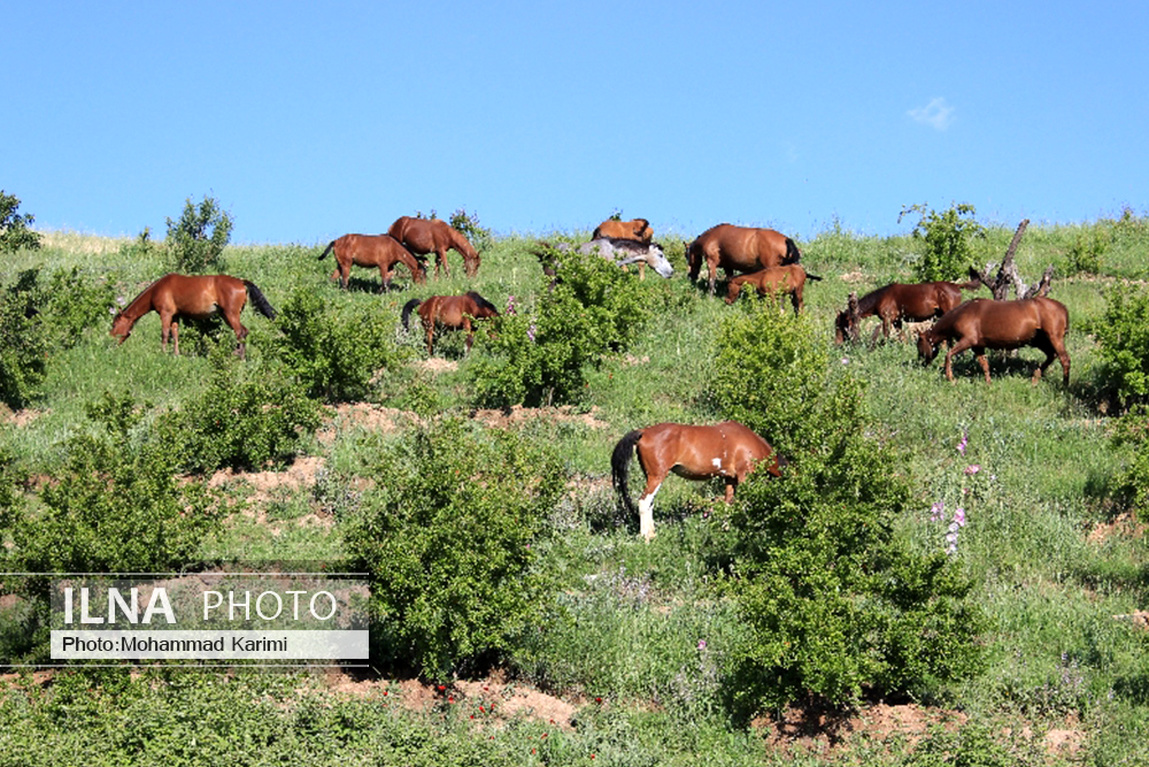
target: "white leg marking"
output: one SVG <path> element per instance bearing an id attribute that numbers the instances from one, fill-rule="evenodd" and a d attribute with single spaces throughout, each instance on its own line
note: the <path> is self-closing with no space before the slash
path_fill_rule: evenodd
<path id="1" fill-rule="evenodd" d="M 653 504 L 654 498 L 660 486 L 654 489 L 648 496 L 644 496 L 639 499 L 640 533 L 645 540 L 649 542 L 655 536 L 653 516 Z"/>

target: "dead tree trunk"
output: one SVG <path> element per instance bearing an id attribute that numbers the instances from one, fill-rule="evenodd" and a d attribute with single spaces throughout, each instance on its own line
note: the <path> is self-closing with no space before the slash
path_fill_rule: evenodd
<path id="1" fill-rule="evenodd" d="M 991 280 L 988 273 L 992 268 L 992 264 L 988 264 L 985 270 L 980 273 L 971 266 L 969 272 L 973 279 L 982 282 L 992 293 L 994 300 L 1007 300 L 1010 283 L 1015 286 L 1015 290 L 1018 294 L 1018 298 L 1022 298 L 1028 291 L 1018 273 L 1014 260 L 1014 256 L 1029 222 L 1028 218 L 1020 223 L 1007 250 L 1002 263 L 995 277 Z"/>

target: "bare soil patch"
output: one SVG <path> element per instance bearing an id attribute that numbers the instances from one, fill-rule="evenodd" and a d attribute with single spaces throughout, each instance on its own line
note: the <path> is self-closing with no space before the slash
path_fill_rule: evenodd
<path id="1" fill-rule="evenodd" d="M 602 412 L 595 406 L 588 412 L 578 412 L 571 406 L 528 408 L 516 404 L 509 412 L 501 410 L 476 410 L 472 417 L 490 427 L 507 428 L 520 425 L 532 419 L 542 419 L 553 422 L 581 423 L 591 428 L 598 429 L 610 428 L 610 424 L 597 418 L 597 413 Z"/>

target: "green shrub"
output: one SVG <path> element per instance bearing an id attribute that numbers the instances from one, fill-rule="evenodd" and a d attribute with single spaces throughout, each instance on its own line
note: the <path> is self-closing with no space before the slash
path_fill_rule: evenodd
<path id="1" fill-rule="evenodd" d="M 550 598 L 548 583 L 536 569 L 536 549 L 547 517 L 563 488 L 562 466 L 552 452 L 534 447 L 513 432 L 476 433 L 464 422 L 449 420 L 433 424 L 385 451 L 370 472 L 378 487 L 361 498 L 361 510 L 347 522 L 344 537 L 353 570 L 372 574 L 371 599 L 378 625 L 375 635 L 387 662 L 410 666 L 427 677 L 445 679 L 452 673 L 488 662 L 504 651 Z"/>
<path id="2" fill-rule="evenodd" d="M 309 396 L 330 403 L 362 400 L 371 392 L 373 375 L 380 369 L 396 364 L 403 352 L 394 345 L 393 323 L 372 307 L 338 315 L 326 307 L 324 300 L 313 290 L 298 287 L 281 308 L 276 321 L 277 333 L 261 340 L 261 348 L 282 362 L 288 372 L 300 382 Z"/>
<path id="3" fill-rule="evenodd" d="M 1115 445 L 1127 445 L 1132 447 L 1132 454 L 1127 464 L 1118 471 L 1115 480 L 1116 493 L 1139 512 L 1139 517 L 1144 517 L 1144 510 L 1149 508 L 1149 406 L 1138 404 L 1129 410 L 1119 421 L 1112 439 Z"/>
<path id="4" fill-rule="evenodd" d="M 488 249 L 493 243 L 493 235 L 491 229 L 481 226 L 477 214 L 469 214 L 461 207 L 453 213 L 449 220 L 449 225 L 464 235 L 476 249 L 482 251 Z"/>
<path id="5" fill-rule="evenodd" d="M 732 591 L 747 630 L 747 641 L 730 654 L 730 701 L 739 717 L 781 707 L 812 694 L 833 704 L 855 703 L 866 689 L 884 694 L 919 690 L 976 672 L 981 660 L 976 638 L 982 622 L 978 608 L 965 599 L 972 585 L 944 554 L 918 555 L 894 535 L 893 522 L 906 508 L 909 491 L 890 450 L 871 434 L 873 426 L 864 410 L 861 384 L 848 373 L 832 371 L 825 347 L 813 342 L 816 332 L 804 318 L 792 319 L 753 302 L 724 321 L 719 333 L 713 398 L 722 413 L 756 430 L 791 460 L 780 481 L 754 475 L 740 488 L 730 521 L 734 534 Z"/>
<path id="6" fill-rule="evenodd" d="M 1083 228 L 1074 238 L 1067 251 L 1067 276 L 1082 274 L 1098 274 L 1101 270 L 1101 257 L 1109 246 L 1112 238 L 1111 234 L 1098 225 Z"/>
<path id="7" fill-rule="evenodd" d="M 14 284 L 6 287 L 0 295 L 0 401 L 14 408 L 24 407 L 31 401 L 46 372 L 46 361 L 50 346 L 41 311 L 37 305 L 41 298 L 37 283 L 38 269 L 21 272 Z"/>
<path id="8" fill-rule="evenodd" d="M 190 198 L 186 200 L 185 207 L 178 222 L 167 217 L 167 237 L 166 242 L 177 272 L 196 273 L 222 269 L 222 253 L 230 239 L 233 222 L 230 216 L 214 198 L 206 196 L 197 207 Z"/>
<path id="9" fill-rule="evenodd" d="M 972 204 L 951 204 L 949 209 L 941 213 L 928 208 L 926 204 L 915 204 L 904 209 L 899 215 L 899 223 L 903 216 L 915 212 L 921 215 L 912 232 L 913 239 L 922 241 L 925 249 L 922 258 L 915 266 L 915 275 L 922 281 L 954 280 L 963 279 L 969 267 L 973 265 L 973 253 L 969 242 L 973 237 L 985 237 L 985 228 L 973 218 L 976 211 Z"/>
<path id="10" fill-rule="evenodd" d="M 136 425 L 144 415 L 128 395 L 119 399 L 106 394 L 103 400 L 88 407 L 88 417 L 104 427 L 101 432 L 73 437 L 66 445 L 63 466 L 44 483 L 38 505 L 27 504 L 11 507 L 5 516 L 12 545 L 4 564 L 9 571 L 22 573 L 161 572 L 180 571 L 199 562 L 200 543 L 219 523 L 203 485 L 176 480 L 173 458 L 166 449 L 139 437 Z M 41 658 L 46 649 L 47 596 L 50 583 L 46 578 L 24 577 L 13 583 L 13 592 L 30 598 L 41 608 L 26 614 L 26 650 L 31 652 L 29 659 Z"/>
<path id="11" fill-rule="evenodd" d="M 87 331 L 93 328 L 106 333 L 110 324 L 109 309 L 115 305 L 116 292 L 113 283 L 107 280 L 96 281 L 81 272 L 77 266 L 69 270 L 57 270 L 52 273 L 44 290 L 44 320 L 49 334 L 55 345 L 61 348 L 70 348 L 76 345 Z"/>
<path id="12" fill-rule="evenodd" d="M 17 251 L 23 249 L 39 249 L 41 245 L 40 235 L 29 228 L 34 221 L 34 216 L 30 214 L 17 214 L 20 203 L 19 199 L 0 190 L 0 253 Z"/>
<path id="13" fill-rule="evenodd" d="M 1100 318 L 1086 325 L 1085 330 L 1094 335 L 1099 346 L 1102 363 L 1099 385 L 1103 390 L 1111 390 L 1125 405 L 1143 401 L 1149 396 L 1149 291 L 1129 284 L 1118 284 L 1106 292 L 1106 308 Z"/>
<path id="14" fill-rule="evenodd" d="M 229 344 L 218 344 L 211 354 L 211 371 L 206 389 L 176 410 L 159 417 L 154 427 L 158 438 L 177 459 L 178 468 L 185 472 L 204 473 L 225 467 L 237 469 L 259 469 L 271 462 L 287 460 L 297 452 L 303 439 L 313 433 L 320 420 L 319 404 L 307 397 L 299 385 L 282 371 L 245 363 L 232 357 Z"/>
<path id="15" fill-rule="evenodd" d="M 652 280 L 642 282 L 600 257 L 571 252 L 559 254 L 559 277 L 552 285 L 544 281 L 533 313 L 506 313 L 495 319 L 491 337 L 479 336 L 477 346 L 482 351 L 467 369 L 478 406 L 505 407 L 521 403 L 531 406 L 572 403 L 584 397 L 588 372 L 609 353 L 626 350 L 660 303 L 665 304 L 669 297 L 668 287 Z"/>

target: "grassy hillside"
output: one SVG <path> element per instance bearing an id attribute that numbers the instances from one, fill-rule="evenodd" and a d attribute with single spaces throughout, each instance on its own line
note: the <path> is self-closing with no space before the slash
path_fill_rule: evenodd
<path id="1" fill-rule="evenodd" d="M 906 483 L 911 499 L 894 523 L 896 537 L 915 552 L 943 552 L 951 514 L 960 505 L 967 516 L 949 560 L 973 582 L 973 599 L 985 614 L 983 671 L 958 681 L 921 684 L 883 702 L 864 695 L 858 707 L 824 710 L 808 699 L 748 727 L 735 721 L 726 702 L 724 660 L 746 633 L 714 553 L 730 517 L 712 502 L 722 486 L 669 478 L 654 503 L 658 537 L 646 545 L 617 507 L 609 480 L 610 449 L 627 430 L 662 420 L 703 422 L 719 418 L 712 390 L 717 331 L 735 308 L 687 283 L 681 240 L 662 242 L 677 271 L 671 281 L 643 287 L 656 314 L 638 328 L 628 347 L 587 371 L 583 394 L 566 407 L 505 411 L 477 408 L 474 367 L 492 363 L 495 344 L 481 333 L 470 356 L 450 333 L 428 359 L 419 331 L 403 332 L 398 315 L 408 299 L 475 289 L 503 310 L 512 297 L 519 315 L 531 317 L 547 289 L 529 237 L 495 238 L 475 279 L 467 279 L 454 252 L 451 277 L 416 286 L 401 266 L 391 293 L 379 295 L 377 270 L 356 269 L 348 292 L 331 280 L 333 261 L 316 261 L 323 243 L 228 247 L 225 271 L 255 282 L 279 309 L 306 293 L 321 298 L 322 316 L 366 344 L 385 344 L 386 362 L 359 401 L 325 405 L 322 425 L 268 464 L 216 475 L 211 490 L 224 493 L 218 526 L 199 543 L 197 560 L 345 560 L 349 522 L 373 507 L 375 489 L 425 418 L 457 416 L 478 434 L 510 429 L 530 449 L 554 451 L 565 490 L 549 512 L 533 569 L 555 587 L 542 624 L 499 652 L 494 669 L 477 663 L 454 669 L 456 686 L 470 675 L 540 690 L 579 707 L 572 721 L 553 724 L 525 715 L 477 725 L 467 712 L 437 700 L 427 709 L 386 708 L 386 681 L 404 676 L 399 664 L 380 668 L 385 681 L 366 698 L 345 696 L 319 679 L 160 672 L 137 678 L 109 671 L 7 679 L 0 694 L 0 764 L 75 762 L 118 764 L 115 753 L 143 762 L 194 763 L 205 754 L 232 754 L 235 763 L 365 761 L 374 753 L 382 763 L 450 762 L 673 764 L 705 759 L 716 763 L 979 764 L 1149 764 L 1149 632 L 1127 617 L 1149 608 L 1149 554 L 1136 513 L 1115 490 L 1132 448 L 1113 443 L 1113 407 L 1104 390 L 1098 346 L 1083 329 L 1103 315 L 1109 285 L 1146 279 L 1149 229 L 1141 218 L 1071 226 L 1030 226 L 1015 259 L 1023 276 L 1034 283 L 1048 264 L 1057 270 L 1051 294 L 1070 310 L 1071 383 L 1064 389 L 1056 361 L 1037 387 L 1028 380 L 1041 355 L 1031 348 L 993 361 L 990 387 L 968 353 L 955 364 L 956 382 L 944 381 L 939 360 L 924 368 L 910 343 L 834 347 L 832 320 L 847 298 L 894 280 L 910 282 L 922 244 L 910 237 L 865 237 L 835 227 L 800 242 L 806 269 L 825 278 L 806 287 L 806 342 L 826 358 L 828 378 L 848 374 L 862 382 L 872 441 L 891 459 L 874 463 Z M 92 405 L 126 394 L 142 420 L 123 432 L 125 447 L 163 438 L 164 416 L 208 392 L 232 340 L 225 328 L 217 343 L 185 329 L 179 358 L 160 352 L 158 316 L 146 316 L 122 346 L 109 336 L 110 314 L 67 344 L 53 344 L 29 406 L 0 420 L 0 461 L 18 492 L 12 500 L 33 519 L 44 510 L 43 492 L 74 463 L 76 436 L 104 433 Z M 80 235 L 47 232 L 44 249 L 11 254 L 0 269 L 0 285 L 11 286 L 22 271 L 78 270 L 79 280 L 108 287 L 124 303 L 166 271 L 163 249 Z M 271 371 L 277 326 L 249 310 L 248 372 L 258 379 Z M 1014 231 L 993 226 L 974 246 L 978 266 L 1000 260 Z M 902 705 L 926 723 L 902 731 L 870 727 L 882 705 Z M 815 720 L 813 741 L 779 735 L 797 710 Z M 25 650 L 10 629 L 0 640 L 9 661 Z M 384 323 L 382 331 L 363 329 L 367 317 Z M 6 527 L 7 555 L 19 550 Z M 244 711 L 224 725 L 221 711 Z"/>

